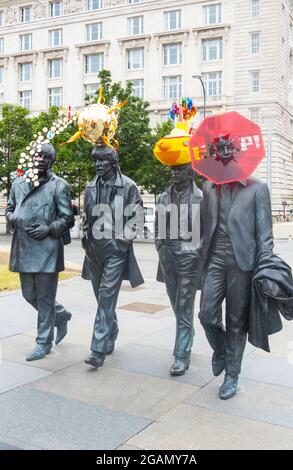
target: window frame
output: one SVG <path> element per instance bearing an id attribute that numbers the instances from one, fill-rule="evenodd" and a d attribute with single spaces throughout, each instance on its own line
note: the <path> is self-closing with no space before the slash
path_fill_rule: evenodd
<path id="1" fill-rule="evenodd" d="M 59 106 L 57 107 L 63 106 L 63 87 L 49 87 L 48 90 L 48 106 L 49 108 L 53 106 Z M 53 103 L 52 100 L 57 96 L 61 96 L 61 100 L 59 104 Z M 59 95 L 52 94 L 53 89 L 54 90 L 61 90 L 61 94 Z"/>
<path id="2" fill-rule="evenodd" d="M 145 66 L 145 48 L 143 47 L 137 47 L 139 48 L 135 48 L 127 49 L 127 69 L 128 71 L 139 70 L 143 70 Z M 141 52 L 140 57 L 141 60 L 138 67 L 130 67 L 130 63 L 132 62 L 132 64 L 134 63 L 133 56 L 131 60 L 131 57 L 133 54 L 138 51 L 140 51 Z"/>
<path id="3" fill-rule="evenodd" d="M 31 109 L 32 111 L 32 90 L 30 89 L 28 90 L 19 90 L 19 105 L 25 108 L 30 111 Z M 28 106 L 27 107 L 23 101 L 28 100 L 26 99 L 30 100 L 30 105 Z M 29 93 L 30 93 L 28 97 L 22 97 L 21 95 L 28 92 Z"/>
<path id="4" fill-rule="evenodd" d="M 174 31 L 182 28 L 182 11 L 181 9 L 178 9 L 174 10 L 164 11 L 164 25 L 165 31 Z M 170 26 L 171 21 L 170 18 L 171 14 L 175 14 L 174 13 L 176 14 L 176 27 L 172 28 Z"/>
<path id="5" fill-rule="evenodd" d="M 32 62 L 22 62 L 24 63 L 19 63 L 19 72 L 18 79 L 20 83 L 24 83 L 27 82 L 32 81 L 32 75 L 33 71 Z M 25 65 L 26 66 L 29 65 L 30 73 L 30 74 L 28 79 L 24 79 L 23 69 Z"/>
<path id="6" fill-rule="evenodd" d="M 205 62 L 211 62 L 223 60 L 224 54 L 224 44 L 223 37 L 219 37 L 215 38 L 206 38 L 202 39 L 202 61 Z M 216 49 L 217 53 L 217 57 L 215 58 L 210 58 L 211 52 L 210 53 L 210 49 L 209 45 L 207 48 L 207 45 L 212 43 L 213 42 L 217 42 L 217 47 Z"/>
<path id="7" fill-rule="evenodd" d="M 182 87 L 183 83 L 182 76 L 181 74 L 179 75 L 173 75 L 163 76 L 163 96 L 165 101 L 168 101 L 174 99 L 174 100 L 180 98 L 182 95 Z M 176 86 L 176 95 L 175 97 L 175 93 L 170 93 L 170 86 Z M 177 82 L 176 84 L 172 84 L 171 85 L 170 80 L 174 78 L 176 78 Z M 168 81 L 170 83 L 165 83 Z M 168 93 L 165 92 L 168 90 Z"/>
<path id="8" fill-rule="evenodd" d="M 163 47 L 163 65 L 166 66 L 175 66 L 182 65 L 183 61 L 183 51 L 182 42 L 175 42 L 177 43 L 164 44 Z M 171 60 L 171 49 L 176 46 L 180 49 L 176 52 L 176 56 L 177 60 L 176 63 L 171 63 L 170 58 Z"/>
<path id="9" fill-rule="evenodd" d="M 97 53 L 85 54 L 84 57 L 84 75 L 91 75 L 99 73 L 104 67 L 104 53 L 102 52 L 95 52 Z M 101 68 L 98 69 L 100 70 L 96 70 L 92 71 L 92 65 L 90 65 L 90 63 L 92 59 L 88 59 L 94 56 L 98 56 L 102 58 L 100 59 L 99 60 L 99 64 L 101 61 Z"/>
<path id="10" fill-rule="evenodd" d="M 209 26 L 209 25 L 220 24 L 222 23 L 222 3 L 220 2 L 218 3 L 206 5 L 203 5 L 203 21 L 204 25 Z M 215 21 L 211 21 L 210 18 L 209 12 L 211 8 L 216 8 L 215 19 Z"/>

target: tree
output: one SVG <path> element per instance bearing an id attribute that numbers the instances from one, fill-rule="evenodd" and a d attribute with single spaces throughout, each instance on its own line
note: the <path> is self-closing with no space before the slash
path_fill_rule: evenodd
<path id="1" fill-rule="evenodd" d="M 56 173 L 67 181 L 70 187 L 72 198 L 79 198 L 81 193 L 84 189 L 88 181 L 92 179 L 95 172 L 93 164 L 90 157 L 93 146 L 89 143 L 82 139 L 70 144 L 61 147 L 60 144 L 67 141 L 77 130 L 77 126 L 73 125 L 64 130 L 63 132 L 55 136 L 51 141 L 56 150 L 57 157 L 56 158 L 55 169 Z M 48 112 L 42 112 L 37 116 L 32 118 L 32 124 L 33 134 L 37 134 L 39 132 L 43 132 L 43 128 L 50 128 L 55 121 L 59 119 L 59 112 L 58 107 L 54 106 L 49 109 Z"/>
<path id="2" fill-rule="evenodd" d="M 158 125 L 152 134 L 151 148 L 151 152 L 148 153 L 143 165 L 138 169 L 137 179 L 139 180 L 139 184 L 148 192 L 155 195 L 162 193 L 170 181 L 171 177 L 171 172 L 170 167 L 162 165 L 155 157 L 153 153 L 153 149 L 156 143 L 162 138 L 170 133 L 173 127 L 171 120 L 166 123 L 161 124 L 163 125 Z"/>
<path id="3" fill-rule="evenodd" d="M 13 180 L 16 177 L 19 155 L 32 139 L 32 133 L 31 122 L 28 117 L 29 111 L 23 107 L 10 104 L 3 104 L 1 108 L 2 119 L 0 121 L 0 191 L 3 195 L 8 200 L 9 195 Z M 9 227 L 7 223 L 6 231 L 9 232 Z"/>
<path id="4" fill-rule="evenodd" d="M 146 161 L 151 156 L 153 139 L 149 118 L 149 103 L 137 97 L 133 96 L 133 86 L 129 81 L 124 89 L 120 82 L 112 82 L 111 76 L 111 72 L 104 70 L 99 73 L 100 83 L 103 89 L 103 94 L 105 98 L 105 104 L 110 106 L 115 102 L 127 101 L 126 105 L 120 109 L 118 119 L 118 129 L 115 137 L 119 142 L 119 163 L 123 172 L 128 176 L 136 181 L 140 186 L 139 173 L 139 169 L 144 166 Z"/>
<path id="5" fill-rule="evenodd" d="M 0 121 L 0 191 L 8 199 L 9 194 L 11 187 L 17 168 L 19 156 L 21 152 L 32 139 L 32 131 L 31 122 L 28 118 L 29 111 L 22 107 L 9 104 L 2 104 L 2 118 Z"/>

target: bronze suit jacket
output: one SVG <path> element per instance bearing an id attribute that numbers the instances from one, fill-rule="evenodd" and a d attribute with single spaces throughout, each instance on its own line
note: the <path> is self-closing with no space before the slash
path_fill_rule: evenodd
<path id="1" fill-rule="evenodd" d="M 237 183 L 233 200 L 227 224 L 230 238 L 237 262 L 241 270 L 246 271 L 253 271 L 256 264 L 256 260 L 260 253 L 273 251 L 273 238 L 271 208 L 270 193 L 267 185 L 254 177 L 252 177 L 246 180 L 246 184 Z M 218 221 L 218 206 L 219 198 L 216 186 L 209 182 L 205 182 L 203 190 L 202 221 L 202 253 L 204 265 L 208 258 L 212 240 Z"/>
<path id="2" fill-rule="evenodd" d="M 6 212 L 6 216 L 14 229 L 9 266 L 11 271 L 26 273 L 50 273 L 59 272 L 64 270 L 64 246 L 63 237 L 74 224 L 74 219 L 69 188 L 67 182 L 57 176 L 51 171 L 47 180 L 37 188 L 31 189 L 29 185 L 26 181 L 25 177 L 18 177 L 13 183 L 10 194 Z M 26 233 L 25 228 L 32 223 L 51 225 L 51 234 L 42 240 L 35 240 Z"/>

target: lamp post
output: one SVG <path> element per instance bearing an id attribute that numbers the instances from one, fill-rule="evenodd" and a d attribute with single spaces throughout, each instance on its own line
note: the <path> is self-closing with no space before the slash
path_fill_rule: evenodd
<path id="1" fill-rule="evenodd" d="M 201 75 L 195 75 L 191 77 L 199 80 L 200 80 L 202 86 L 204 99 L 204 119 L 206 116 L 206 90 L 204 82 Z"/>

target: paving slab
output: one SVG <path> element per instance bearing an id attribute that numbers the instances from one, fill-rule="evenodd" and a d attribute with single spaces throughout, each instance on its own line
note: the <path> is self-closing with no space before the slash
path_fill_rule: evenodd
<path id="1" fill-rule="evenodd" d="M 257 350 L 257 351 L 244 358 L 242 368 L 241 377 L 249 379 L 283 386 L 293 388 L 293 361 L 290 363 L 287 357 L 279 357 Z"/>
<path id="2" fill-rule="evenodd" d="M 293 363 L 293 322 L 290 322 L 283 320 L 283 325 L 284 327 L 282 331 L 270 336 L 269 341 L 271 351 L 271 355 L 284 357 L 289 359 L 290 358 Z"/>
<path id="3" fill-rule="evenodd" d="M 121 347 L 114 354 L 108 358 L 108 363 L 113 367 L 140 373 L 147 375 L 158 377 L 174 382 L 192 384 L 201 387 L 214 379 L 211 371 L 210 360 L 205 357 L 192 355 L 190 367 L 184 376 L 175 377 L 171 377 L 169 371 L 173 360 L 172 352 L 154 347 L 133 343 L 129 343 Z"/>
<path id="4" fill-rule="evenodd" d="M 126 444 L 148 450 L 234 450 L 249 449 L 262 450 L 285 449 L 292 449 L 293 435 L 293 430 L 274 426 L 270 424 L 262 423 L 249 419 L 234 416 L 221 412 L 198 407 L 192 407 L 183 404 L 170 411 L 161 418 L 159 422 L 154 423 L 144 430 L 126 442 Z"/>
<path id="5" fill-rule="evenodd" d="M 47 376 L 50 375 L 50 372 L 39 368 L 31 367 L 3 360 L 0 363 L 0 394 L 34 381 Z"/>
<path id="6" fill-rule="evenodd" d="M 125 444 L 121 446 L 116 449 L 117 450 L 123 450 L 127 451 L 136 450 L 141 450 L 140 448 L 128 445 L 125 445 Z"/>
<path id="7" fill-rule="evenodd" d="M 229 400 L 220 400 L 218 397 L 218 390 L 223 380 L 217 379 L 187 399 L 186 403 L 193 406 L 199 406 L 233 415 L 244 417 L 255 420 L 289 428 L 293 428 L 293 392 L 292 388 L 240 378 L 239 383 L 240 390 L 235 397 Z"/>
<path id="8" fill-rule="evenodd" d="M 152 419 L 156 419 L 193 394 L 198 388 L 190 385 L 182 384 L 140 374 L 105 366 L 97 370 L 90 367 L 85 364 L 79 364 L 54 374 L 51 380 L 40 380 L 33 384 L 33 388 L 46 392 L 62 396 L 71 399 L 83 401 L 87 403 L 105 407 L 113 410 L 122 411 L 132 414 Z"/>
<path id="9" fill-rule="evenodd" d="M 20 448 L 13 446 L 10 445 L 5 442 L 0 442 L 0 451 L 3 450 L 20 450 Z"/>
<path id="10" fill-rule="evenodd" d="M 149 425 L 151 421 L 143 418 L 116 411 L 114 412 L 106 408 L 98 407 L 81 402 L 68 399 L 29 388 L 12 391 L 0 396 L 1 434 L 20 441 L 24 435 L 32 447 L 36 446 L 48 450 L 58 449 L 63 450 L 93 450 L 114 449 L 118 447 L 131 437 Z"/>
<path id="11" fill-rule="evenodd" d="M 25 365 L 29 367 L 39 368 L 50 371 L 57 371 L 79 362 L 83 361 L 88 354 L 89 350 L 86 348 L 80 346 L 62 343 L 56 347 L 54 344 L 52 351 L 42 360 L 26 362 L 26 355 L 32 350 L 35 345 L 33 338 L 25 335 L 18 335 L 12 337 L 3 339 L 0 341 L 0 345 L 3 359 Z"/>
<path id="12" fill-rule="evenodd" d="M 171 319 L 169 327 L 162 328 L 158 331 L 146 334 L 135 341 L 137 343 L 148 346 L 155 346 L 161 349 L 164 349 L 169 351 L 173 351 L 175 340 L 176 327 L 175 318 L 173 312 L 169 310 Z M 212 350 L 206 338 L 203 328 L 200 323 L 196 315 L 194 321 L 195 332 L 194 341 L 192 351 L 195 355 L 196 354 L 203 356 L 212 357 Z M 244 356 L 246 356 L 257 349 L 248 343 L 247 343 Z M 155 314 L 152 318 L 156 317 L 161 314 Z"/>

